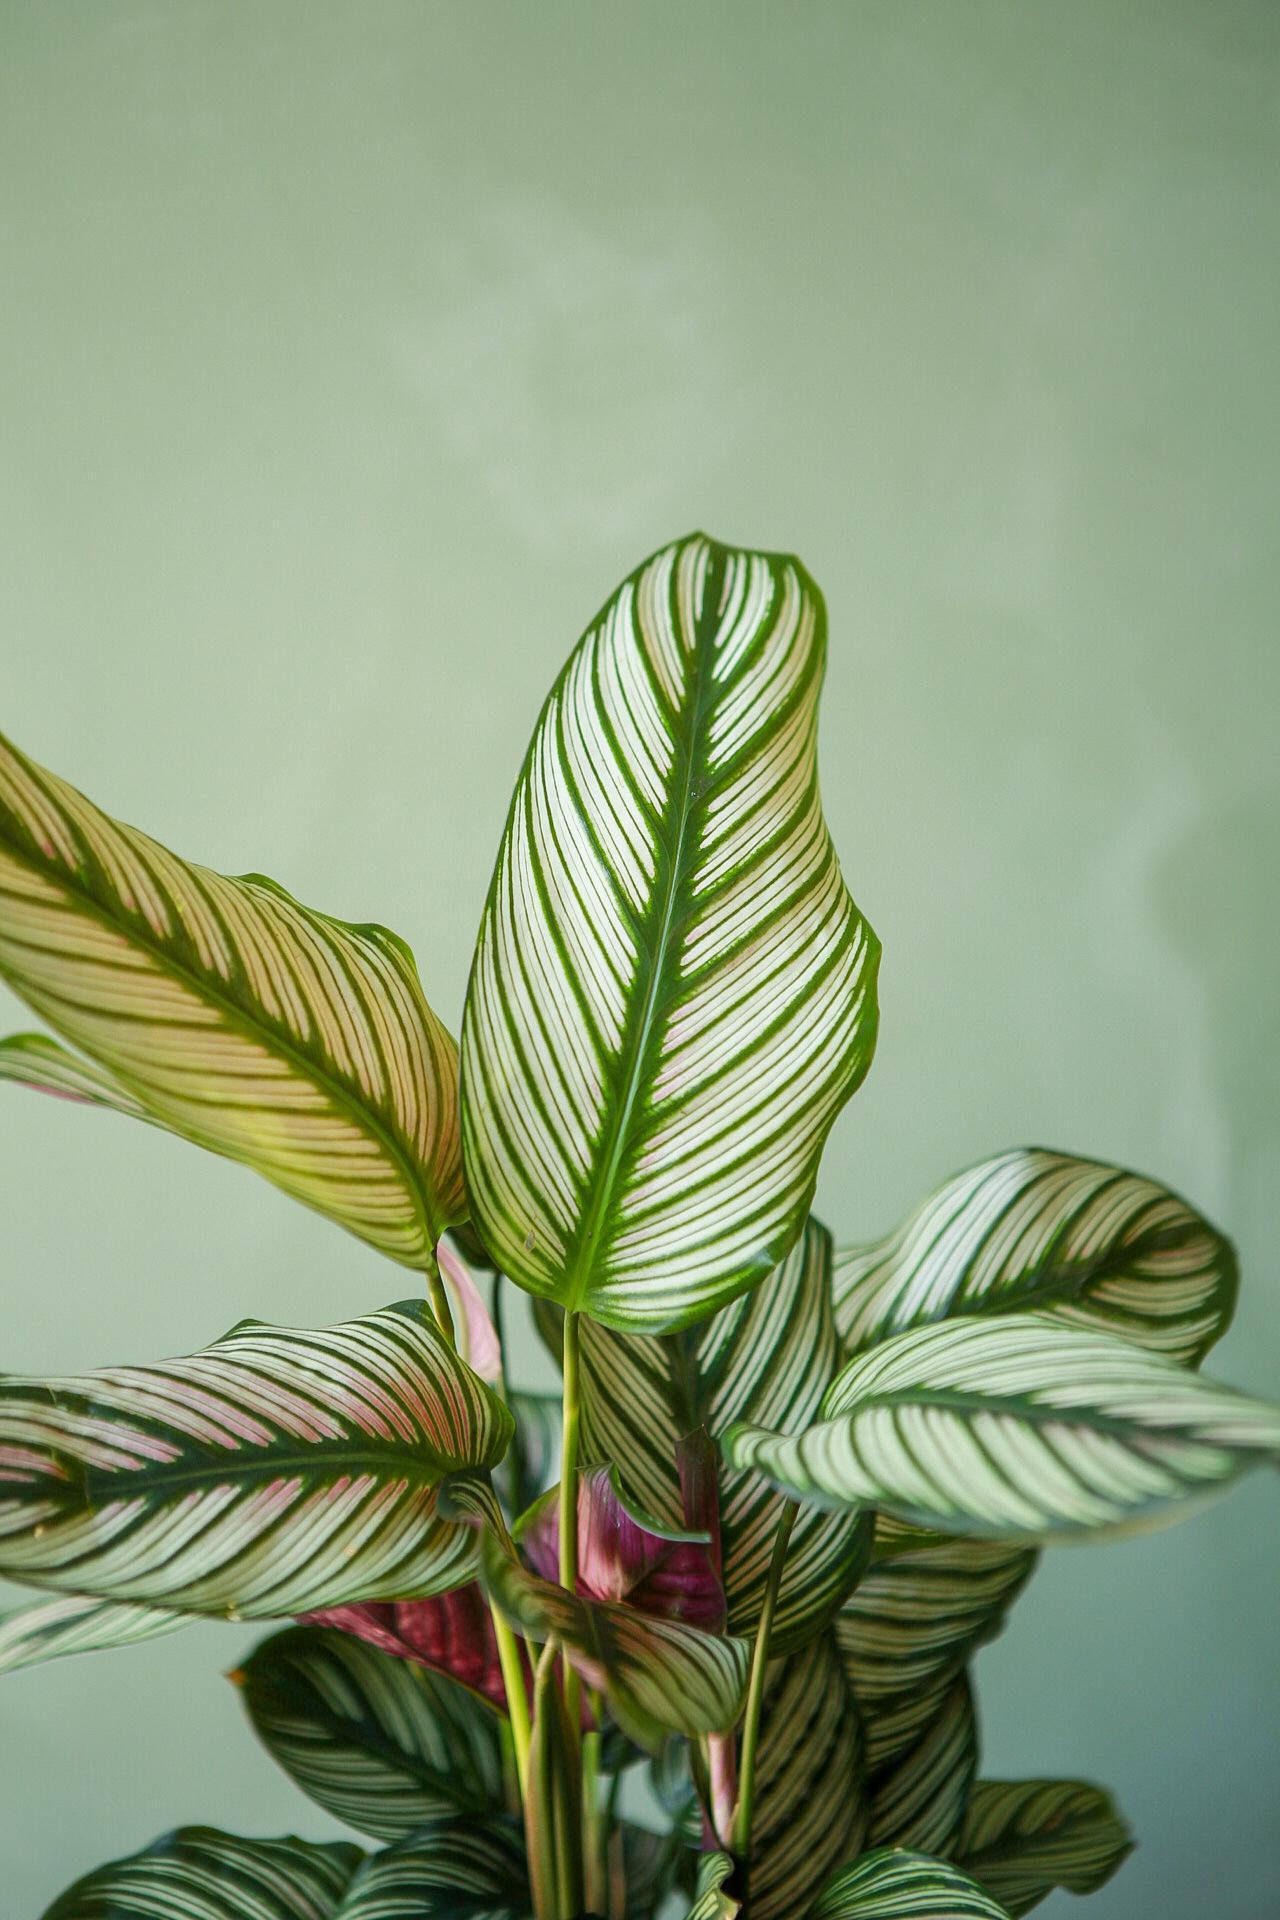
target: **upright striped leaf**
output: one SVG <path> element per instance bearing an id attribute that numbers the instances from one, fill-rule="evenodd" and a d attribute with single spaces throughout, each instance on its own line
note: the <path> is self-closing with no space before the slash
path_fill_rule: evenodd
<path id="1" fill-rule="evenodd" d="M 1038 1309 L 1069 1323 L 1113 1333 L 1182 1362 L 1196 1364 L 1226 1329 L 1236 1302 L 1237 1264 L 1231 1244 L 1178 1196 L 1144 1177 L 1105 1164 L 1043 1149 L 1017 1149 L 996 1155 L 946 1182 L 888 1238 L 837 1254 L 834 1275 L 837 1322 L 850 1351 L 859 1351 L 910 1327 L 962 1315 Z"/>
<path id="2" fill-rule="evenodd" d="M 812 1911 L 812 1920 L 1010 1920 L 1004 1908 L 966 1874 L 947 1863 L 915 1851 L 886 1847 L 870 1852 L 837 1875 L 824 1890 Z"/>
<path id="3" fill-rule="evenodd" d="M 753 1920 L 805 1920 L 816 1894 L 833 1870 L 858 1853 L 868 1833 L 869 1803 L 865 1790 L 863 1739 L 859 1715 L 829 1634 L 824 1634 L 790 1658 L 777 1662 L 770 1671 L 761 1724 L 747 1904 Z"/>
<path id="4" fill-rule="evenodd" d="M 1132 1836 L 1109 1795 L 1098 1787 L 1076 1781 L 1035 1780 L 1019 1782 L 983 1781 L 974 1786 L 960 1839 L 959 1864 L 998 1898 L 1014 1920 L 1030 1911 L 1056 1887 L 1077 1894 L 1091 1894 L 1109 1880 L 1133 1848 Z"/>
<path id="5" fill-rule="evenodd" d="M 47 1909 L 42 1920 L 337 1920 L 344 1894 L 362 1858 L 359 1848 L 348 1844 L 316 1845 L 296 1839 L 246 1840 L 204 1827 L 187 1827 L 164 1836 L 142 1852 L 100 1868 L 80 1879 Z"/>
<path id="6" fill-rule="evenodd" d="M 187 1623 L 187 1616 L 176 1611 L 140 1605 L 97 1600 L 70 1593 L 0 1615 L 0 1675 L 65 1655 L 118 1648 L 168 1634 Z"/>
<path id="7" fill-rule="evenodd" d="M 627 1491 L 656 1516 L 678 1526 L 682 1518 L 675 1451 L 681 1436 L 703 1425 L 716 1437 L 745 1415 L 785 1432 L 802 1432 L 816 1417 L 841 1360 L 830 1300 L 831 1243 L 827 1230 L 811 1218 L 792 1250 L 764 1285 L 697 1327 L 667 1336 L 620 1334 L 586 1319 L 581 1326 L 582 1438 L 586 1457 L 614 1463 Z M 871 1531 L 856 1515 L 830 1514 L 808 1506 L 795 1519 L 770 1642 L 779 1655 L 801 1646 L 829 1620 L 865 1563 Z M 731 1632 L 750 1638 L 757 1626 L 783 1500 L 759 1475 L 722 1466 L 719 1473 L 722 1568 Z"/>
<path id="8" fill-rule="evenodd" d="M 528 1920 L 532 1910 L 524 1852 L 517 1822 L 492 1816 L 486 1819 L 437 1818 L 425 1824 L 415 1836 L 369 1858 L 357 1873 L 332 1920 Z"/>
<path id="9" fill-rule="evenodd" d="M 823 1419 L 798 1438 L 740 1425 L 725 1440 L 733 1464 L 756 1467 L 795 1497 L 838 1506 L 877 1506 L 912 1525 L 994 1538 L 1064 1540 L 1161 1524 L 1188 1502 L 1202 1504 L 1254 1465 L 1280 1457 L 1280 1411 L 1202 1378 L 1123 1340 L 1066 1326 L 1045 1314 L 952 1320 L 896 1336 L 849 1362 L 824 1398 Z"/>
<path id="10" fill-rule="evenodd" d="M 978 1761 L 978 1738 L 973 1703 L 968 1678 L 962 1673 L 950 1682 L 921 1726 L 888 1764 L 882 1764 L 869 1780 L 870 1844 L 904 1846 L 942 1857 L 950 1856 L 958 1841 Z"/>
<path id="11" fill-rule="evenodd" d="M 833 1632 L 845 1675 L 858 1700 L 878 1769 L 912 1746 L 936 1712 L 948 1683 L 965 1668 L 975 1651 L 1002 1630 L 1006 1612 L 1029 1578 L 1037 1558 L 1035 1551 L 1009 1542 L 918 1534 L 880 1517 L 876 1524 L 876 1558 L 835 1617 Z"/>
<path id="12" fill-rule="evenodd" d="M 436 1515 L 437 1493 L 449 1477 L 480 1474 L 499 1458 L 510 1436 L 510 1414 L 449 1348 L 420 1302 L 409 1302 L 324 1331 L 283 1330 L 248 1321 L 200 1354 L 156 1365 L 118 1368 L 63 1379 L 0 1378 L 0 1574 L 92 1597 L 198 1612 L 270 1618 L 360 1599 L 431 1594 L 467 1580 L 475 1564 L 474 1530 Z"/>
<path id="13" fill-rule="evenodd" d="M 225 877 L 181 860 L 144 835 L 108 817 L 71 787 L 0 738 L 0 975 L 50 1024 L 89 1055 L 99 1071 L 74 1072 L 48 1050 L 37 1060 L 28 1040 L 8 1043 L 10 1065 L 31 1065 L 30 1082 L 142 1114 L 207 1148 L 248 1164 L 291 1194 L 409 1267 L 430 1267 L 441 1231 L 464 1215 L 453 1044 L 424 999 L 410 951 L 383 927 L 347 925 L 304 907 L 263 876 Z"/>
<path id="14" fill-rule="evenodd" d="M 621 1729 L 640 1746 L 655 1752 L 668 1731 L 699 1734 L 723 1731 L 736 1721 L 744 1700 L 749 1654 L 747 1641 L 709 1634 L 684 1624 L 647 1615 L 623 1603 L 580 1598 L 528 1571 L 489 1534 L 484 1541 L 482 1560 L 485 1585 L 498 1606 L 520 1633 L 539 1643 L 554 1638 L 589 1683 L 604 1694 Z"/>
<path id="15" fill-rule="evenodd" d="M 382 1652 L 339 1630 L 293 1626 L 261 1643 L 233 1676 L 256 1735 L 280 1766 L 311 1799 L 359 1832 L 387 1841 L 400 1840 L 437 1815 L 489 1813 L 501 1805 L 503 1784 L 499 1716 L 468 1690 L 441 1675 Z"/>
<path id="16" fill-rule="evenodd" d="M 812 1196 L 820 1150 L 836 1113 L 865 1073 L 874 1043 L 877 942 L 847 894 L 821 813 L 816 776 L 816 713 L 825 652 L 825 615 L 817 589 L 794 559 L 728 549 L 698 534 L 658 552 L 623 583 L 581 640 L 546 703 L 518 783 L 480 931 L 463 1026 L 464 1152 L 474 1219 L 495 1261 L 523 1287 L 621 1329 L 656 1331 L 689 1324 L 765 1278 L 797 1237 Z"/>

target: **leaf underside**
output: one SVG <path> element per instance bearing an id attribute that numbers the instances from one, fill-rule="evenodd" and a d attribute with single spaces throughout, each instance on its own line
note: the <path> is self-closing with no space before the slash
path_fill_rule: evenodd
<path id="1" fill-rule="evenodd" d="M 454 1044 L 427 1005 L 409 949 L 382 927 L 349 925 L 310 910 L 261 875 L 229 878 L 187 862 L 107 814 L 0 737 L 0 976 L 55 1029 L 91 1057 L 88 1068 L 26 1035 L 6 1043 L 1 1075 L 141 1116 L 246 1165 L 406 1266 L 429 1267 L 442 1230 L 464 1215 Z"/>
<path id="2" fill-rule="evenodd" d="M 517 786 L 480 930 L 463 1028 L 464 1154 L 473 1215 L 493 1258 L 520 1286 L 624 1330 L 670 1330 L 700 1318 L 765 1277 L 787 1252 L 808 1211 L 823 1141 L 837 1112 L 867 1070 L 874 1042 L 877 941 L 847 895 L 820 808 L 816 774 L 816 711 L 826 649 L 819 593 L 794 559 L 732 550 L 697 535 L 658 552 L 624 583 L 584 636 L 548 699 Z"/>

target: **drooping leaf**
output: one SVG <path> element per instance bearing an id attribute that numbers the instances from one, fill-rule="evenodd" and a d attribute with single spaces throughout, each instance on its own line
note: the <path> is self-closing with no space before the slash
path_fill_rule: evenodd
<path id="1" fill-rule="evenodd" d="M 1280 1453 L 1280 1412 L 1111 1336 L 1071 1328 L 1043 1314 L 953 1320 L 898 1335 L 849 1362 L 825 1397 L 822 1420 L 797 1439 L 744 1424 L 724 1442 L 734 1465 L 755 1467 L 794 1496 L 836 1506 L 874 1505 L 913 1525 L 992 1538 L 1063 1540 L 1160 1524 L 1188 1502 L 1204 1503 L 1247 1470 Z"/>
<path id="2" fill-rule="evenodd" d="M 113 1603 L 69 1593 L 0 1615 L 0 1674 L 71 1654 L 113 1649 L 160 1637 L 188 1624 L 188 1616 L 170 1610 L 127 1603 Z"/>
<path id="3" fill-rule="evenodd" d="M 517 1822 L 496 1816 L 462 1819 L 455 1816 L 428 1821 L 414 1836 L 370 1857 L 354 1877 L 334 1920 L 528 1920 L 532 1910 L 524 1850 Z"/>
<path id="4" fill-rule="evenodd" d="M 761 1723 L 747 1906 L 753 1920 L 805 1920 L 817 1893 L 834 1870 L 859 1852 L 868 1831 L 869 1803 L 865 1788 L 862 1730 L 856 1704 L 846 1684 L 830 1634 L 826 1632 L 798 1653 L 774 1665 L 770 1672 Z"/>
<path id="5" fill-rule="evenodd" d="M 687 1920 L 735 1920 L 742 1907 L 742 1899 L 733 1890 L 737 1876 L 734 1861 L 728 1853 L 714 1852 L 702 1855 L 699 1865 L 694 1902 L 689 1910 Z"/>
<path id="6" fill-rule="evenodd" d="M 1081 1895 L 1094 1892 L 1110 1879 L 1134 1846 L 1131 1833 L 1108 1793 L 1095 1786 L 1077 1781 L 1033 1780 L 1020 1782 L 980 1781 L 973 1787 L 959 1843 L 958 1863 L 998 1898 L 1014 1920 L 1028 1912 L 1057 1887 Z"/>
<path id="7" fill-rule="evenodd" d="M 850 1352 L 860 1351 L 902 1330 L 950 1317 L 1028 1309 L 1049 1312 L 1067 1323 L 1107 1331 L 1185 1363 L 1197 1363 L 1226 1329 L 1235 1306 L 1238 1273 L 1231 1244 L 1180 1197 L 1147 1178 L 1104 1164 L 1040 1148 L 1007 1150 L 950 1179 L 884 1240 L 838 1252 L 833 1273 L 837 1322 Z"/>
<path id="8" fill-rule="evenodd" d="M 473 1581 L 427 1599 L 398 1602 L 369 1602 L 314 1611 L 303 1616 L 303 1624 L 332 1628 L 354 1636 L 385 1653 L 444 1674 L 506 1711 L 505 1688 L 491 1615 L 478 1582 Z"/>
<path id="9" fill-rule="evenodd" d="M 629 1508 L 618 1487 L 615 1470 L 601 1466 L 578 1475 L 577 1522 L 577 1594 L 592 1601 L 622 1601 L 652 1617 L 684 1623 L 715 1635 L 725 1631 L 725 1598 L 718 1571 L 718 1555 L 709 1532 L 667 1527 Z M 530 1566 L 549 1583 L 559 1580 L 559 1488 L 551 1490 L 526 1514 L 515 1536 Z"/>
<path id="10" fill-rule="evenodd" d="M 501 1806 L 503 1781 L 499 1716 L 472 1693 L 439 1674 L 381 1652 L 350 1635 L 330 1628 L 291 1627 L 261 1643 L 233 1676 L 257 1737 L 290 1778 L 313 1800 L 357 1831 L 387 1841 L 400 1840 L 437 1815 L 484 1814 Z"/>
<path id="11" fill-rule="evenodd" d="M 47 1909 L 42 1920 L 337 1920 L 343 1897 L 362 1858 L 360 1849 L 348 1844 L 315 1845 L 291 1837 L 277 1840 L 243 1839 L 209 1828 L 187 1827 L 163 1836 L 141 1852 L 98 1869 L 80 1879 Z"/>
<path id="12" fill-rule="evenodd" d="M 938 1708 L 940 1691 L 965 1667 L 975 1651 L 1002 1630 L 1006 1612 L 1029 1578 L 1037 1558 L 1036 1551 L 1007 1542 L 915 1533 L 881 1517 L 876 1522 L 875 1560 L 837 1614 L 832 1630 L 846 1676 L 858 1700 L 878 1768 L 909 1747 Z"/>
<path id="13" fill-rule="evenodd" d="M 877 1770 L 869 1780 L 870 1844 L 903 1846 L 947 1858 L 956 1848 L 978 1762 L 978 1739 L 972 1696 L 967 1676 L 963 1673 L 951 1680 L 920 1727 L 905 1744 L 895 1740 L 896 1756 Z"/>
<path id="14" fill-rule="evenodd" d="M 468 993 L 463 1042 L 464 1152 L 474 1217 L 492 1257 L 523 1288 L 622 1329 L 657 1331 L 689 1324 L 764 1279 L 793 1244 L 812 1197 L 820 1151 L 834 1117 L 867 1070 L 874 1042 L 877 942 L 846 892 L 820 809 L 814 745 L 826 626 L 820 594 L 794 559 L 734 550 L 696 534 L 657 553 L 624 582 L 579 643 L 546 703 L 517 787 L 484 914 Z"/>
<path id="15" fill-rule="evenodd" d="M 716 1437 L 745 1415 L 788 1433 L 801 1432 L 814 1420 L 842 1360 L 830 1302 L 831 1236 L 812 1218 L 789 1255 L 761 1288 L 696 1328 L 668 1336 L 622 1335 L 585 1319 L 581 1326 L 582 1434 L 586 1457 L 615 1463 L 625 1490 L 657 1517 L 678 1525 L 682 1509 L 675 1459 L 680 1437 L 703 1424 Z M 829 1620 L 865 1563 L 871 1532 L 857 1515 L 834 1515 L 806 1506 L 795 1518 L 770 1644 L 780 1654 L 804 1644 Z M 719 1475 L 719 1525 L 730 1631 L 750 1638 L 758 1625 L 774 1540 L 785 1502 L 759 1475 L 722 1466 Z"/>
<path id="16" fill-rule="evenodd" d="M 812 1909 L 812 1920 L 1010 1920 L 1006 1912 L 983 1888 L 956 1867 L 918 1852 L 885 1846 L 868 1853 L 835 1876 Z"/>
<path id="17" fill-rule="evenodd" d="M 420 1302 L 409 1302 L 327 1330 L 285 1330 L 247 1321 L 202 1353 L 156 1365 L 114 1368 L 58 1380 L 0 1377 L 0 1573 L 32 1584 L 197 1613 L 271 1618 L 361 1599 L 426 1595 L 466 1581 L 476 1565 L 473 1529 L 436 1515 L 437 1494 L 449 1477 L 480 1474 L 499 1458 L 510 1434 L 510 1414 L 449 1348 Z"/>
<path id="18" fill-rule="evenodd" d="M 241 1161 L 403 1264 L 428 1268 L 443 1229 L 464 1215 L 453 1042 L 427 1006 L 408 947 L 380 926 L 352 926 L 307 909 L 262 875 L 228 878 L 186 862 L 104 812 L 0 738 L 0 974 L 37 1012 L 96 1063 L 73 1085 L 61 1060 L 46 1052 L 31 1081 L 144 1115 L 213 1151 Z"/>
<path id="19" fill-rule="evenodd" d="M 655 1752 L 668 1730 L 694 1734 L 721 1731 L 735 1722 L 743 1702 L 749 1655 L 748 1643 L 732 1637 L 710 1635 L 681 1623 L 655 1618 L 625 1604 L 574 1597 L 513 1560 L 492 1536 L 486 1536 L 482 1556 L 484 1582 L 493 1599 L 517 1629 L 535 1642 L 555 1638 L 589 1684 L 604 1693 L 622 1730 L 639 1745 Z"/>

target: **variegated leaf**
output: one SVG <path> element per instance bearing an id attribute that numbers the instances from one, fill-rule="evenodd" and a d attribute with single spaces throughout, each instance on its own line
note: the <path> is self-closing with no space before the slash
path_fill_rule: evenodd
<path id="1" fill-rule="evenodd" d="M 699 1864 L 694 1902 L 688 1911 L 687 1920 L 734 1920 L 742 1908 L 742 1898 L 734 1889 L 738 1874 L 732 1856 L 723 1852 L 703 1854 Z"/>
<path id="2" fill-rule="evenodd" d="M 113 1649 L 163 1636 L 188 1623 L 188 1615 L 171 1610 L 128 1603 L 96 1600 L 77 1594 L 63 1595 L 0 1615 L 0 1674 L 71 1654 Z"/>
<path id="3" fill-rule="evenodd" d="M 846 1684 L 830 1635 L 825 1633 L 794 1656 L 776 1663 L 770 1672 L 761 1723 L 748 1886 L 748 1909 L 753 1920 L 805 1920 L 816 1895 L 833 1870 L 858 1853 L 868 1833 L 869 1803 L 865 1789 L 863 1739 L 856 1703 Z"/>
<path id="4" fill-rule="evenodd" d="M 689 1324 L 765 1278 L 797 1237 L 812 1196 L 821 1148 L 835 1115 L 867 1070 L 874 1041 L 877 942 L 846 892 L 819 805 L 815 743 L 826 626 L 819 592 L 794 559 L 734 550 L 696 534 L 657 553 L 621 585 L 576 648 L 546 703 L 518 783 L 481 927 L 463 1026 L 464 1155 L 475 1222 L 498 1265 L 524 1288 L 622 1329 L 656 1331 Z"/>
<path id="5" fill-rule="evenodd" d="M 190 1826 L 164 1836 L 139 1853 L 95 1870 L 75 1883 L 47 1909 L 42 1920 L 337 1920 L 345 1893 L 362 1858 L 359 1848 L 348 1844 L 316 1845 L 293 1838 L 275 1840 L 243 1839 L 208 1828 Z"/>
<path id="6" fill-rule="evenodd" d="M 1157 1525 L 1222 1491 L 1249 1468 L 1280 1456 L 1280 1411 L 1218 1385 L 1116 1337 L 1071 1328 L 1045 1314 L 953 1320 L 898 1335 L 850 1361 L 824 1398 L 822 1420 L 796 1439 L 753 1426 L 736 1427 L 724 1444 L 734 1465 L 757 1468 L 794 1497 L 836 1506 L 877 1506 L 912 1525 L 994 1538 L 1066 1540 Z"/>
<path id="7" fill-rule="evenodd" d="M 143 1102 L 131 1095 L 106 1069 L 75 1054 L 55 1040 L 41 1033 L 18 1033 L 0 1041 L 0 1081 L 8 1081 L 78 1103 L 103 1106 L 158 1125 L 164 1125 L 148 1112 Z"/>
<path id="8" fill-rule="evenodd" d="M 956 1848 L 978 1762 L 978 1739 L 972 1696 L 967 1676 L 963 1673 L 951 1680 L 923 1724 L 887 1765 L 881 1765 L 869 1781 L 871 1844 L 904 1846 L 948 1858 Z"/>
<path id="9" fill-rule="evenodd" d="M 812 1920 L 1010 1920 L 1005 1910 L 982 1887 L 954 1866 L 923 1853 L 885 1846 L 867 1854 L 837 1875 L 826 1887 L 812 1911 Z"/>
<path id="10" fill-rule="evenodd" d="M 439 1814 L 484 1814 L 501 1805 L 503 1782 L 499 1716 L 473 1693 L 440 1674 L 379 1651 L 348 1634 L 332 1629 L 293 1626 L 261 1643 L 233 1676 L 256 1734 L 278 1764 L 311 1799 L 357 1831 L 387 1841 L 402 1839 Z"/>
<path id="11" fill-rule="evenodd" d="M 432 1819 L 409 1839 L 370 1857 L 358 1871 L 332 1920 L 528 1920 L 532 1910 L 525 1856 L 517 1822 L 496 1816 L 460 1819 L 456 1817 Z"/>
<path id="12" fill-rule="evenodd" d="M 712 1635 L 681 1623 L 649 1616 L 623 1603 L 579 1598 L 524 1568 L 489 1534 L 481 1553 L 485 1583 L 492 1598 L 519 1632 L 538 1643 L 554 1638 L 589 1683 L 605 1695 L 615 1719 L 628 1736 L 649 1751 L 656 1751 L 668 1730 L 697 1734 L 723 1731 L 736 1721 L 744 1700 L 749 1654 L 749 1643 L 733 1637 Z"/>
<path id="13" fill-rule="evenodd" d="M 356 1600 L 431 1594 L 463 1582 L 475 1568 L 474 1530 L 436 1515 L 437 1492 L 449 1477 L 481 1474 L 501 1456 L 510 1434 L 510 1413 L 450 1349 L 420 1302 L 408 1302 L 325 1331 L 286 1330 L 247 1321 L 202 1353 L 158 1365 L 123 1367 L 58 1380 L 0 1377 L 0 1574 L 84 1595 L 209 1614 L 272 1618 Z"/>
<path id="14" fill-rule="evenodd" d="M 1134 1847 L 1131 1833 L 1108 1793 L 1095 1786 L 1077 1781 L 1033 1780 L 1017 1782 L 981 1781 L 973 1789 L 959 1843 L 958 1863 L 1000 1901 L 1015 1920 L 1033 1908 L 1057 1887 L 1081 1895 L 1094 1892 L 1110 1879 Z"/>
<path id="15" fill-rule="evenodd" d="M 1184 1363 L 1196 1364 L 1229 1325 L 1237 1293 L 1237 1263 L 1232 1245 L 1184 1201 L 1157 1183 L 1116 1167 L 1044 1149 L 1017 1149 L 996 1155 L 946 1182 L 889 1237 L 836 1255 L 834 1282 L 837 1322 L 850 1352 L 857 1352 L 907 1328 L 958 1316 L 1032 1309 L 1049 1312 L 1068 1323 L 1108 1331 Z"/>
<path id="16" fill-rule="evenodd" d="M 430 1011 L 405 944 L 381 927 L 348 925 L 308 909 L 261 875 L 228 878 L 186 862 L 104 812 L 0 738 L 0 975 L 49 1023 L 91 1057 L 97 1068 L 74 1071 L 46 1050 L 38 1060 L 25 1045 L 29 1081 L 144 1115 L 216 1152 L 243 1162 L 405 1265 L 430 1268 L 441 1231 L 464 1215 L 453 1042 Z"/>
<path id="17" fill-rule="evenodd" d="M 581 1334 L 582 1435 L 585 1457 L 614 1463 L 629 1494 L 659 1518 L 679 1526 L 682 1515 L 675 1451 L 682 1436 L 703 1424 L 716 1437 L 745 1415 L 785 1432 L 800 1432 L 816 1418 L 841 1359 L 830 1303 L 831 1236 L 812 1218 L 792 1250 L 764 1285 L 698 1327 L 665 1336 L 621 1334 L 584 1319 Z M 871 1531 L 855 1514 L 831 1514 L 806 1506 L 795 1519 L 770 1642 L 779 1655 L 806 1643 L 829 1620 L 865 1563 Z M 783 1500 L 760 1476 L 722 1466 L 719 1474 L 722 1567 L 731 1631 L 750 1638 L 758 1622 Z"/>
<path id="18" fill-rule="evenodd" d="M 880 1517 L 876 1524 L 875 1558 L 832 1624 L 845 1674 L 857 1697 L 879 1768 L 910 1746 L 937 1709 L 939 1691 L 964 1669 L 975 1651 L 1002 1630 L 1007 1610 L 1029 1579 L 1037 1558 L 1035 1551 L 1009 1542 L 919 1534 Z"/>

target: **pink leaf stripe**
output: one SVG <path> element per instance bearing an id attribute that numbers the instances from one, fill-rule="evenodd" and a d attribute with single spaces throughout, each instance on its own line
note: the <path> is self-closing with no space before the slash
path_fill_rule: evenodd
<path id="1" fill-rule="evenodd" d="M 453 1353 L 418 1303 L 407 1303 L 328 1330 L 285 1330 L 248 1322 L 202 1353 L 154 1366 L 116 1368 L 47 1382 L 13 1375 L 0 1381 L 0 1574 L 33 1584 L 192 1612 L 274 1617 L 361 1601 L 431 1595 L 464 1582 L 475 1567 L 474 1531 L 437 1513 L 437 1490 L 448 1477 L 479 1474 L 497 1463 L 510 1439 L 511 1419 L 505 1408 Z"/>
<path id="2" fill-rule="evenodd" d="M 9 1075 L 137 1112 L 206 1147 L 245 1163 L 405 1265 L 429 1267 L 441 1231 L 464 1214 L 456 1091 L 456 1048 L 427 1005 L 408 948 L 381 927 L 348 925 L 309 910 L 261 875 L 229 878 L 183 861 L 144 835 L 112 819 L 0 738 L 0 974 L 47 1021 L 93 1058 L 102 1072 L 73 1087 L 66 1068 L 27 1057 L 36 1072 Z"/>

